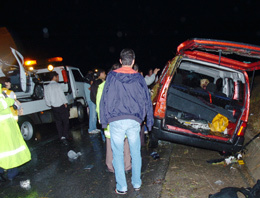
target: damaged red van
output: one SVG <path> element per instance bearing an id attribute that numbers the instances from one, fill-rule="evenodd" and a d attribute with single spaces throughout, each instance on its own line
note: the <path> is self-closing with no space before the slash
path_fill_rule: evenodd
<path id="1" fill-rule="evenodd" d="M 156 147 L 158 144 L 158 140 L 164 140 L 176 143 L 229 153 L 233 153 L 239 151 L 243 145 L 244 141 L 244 136 L 249 114 L 250 90 L 248 71 L 254 71 L 260 69 L 260 46 L 221 40 L 203 39 L 190 39 L 179 45 L 177 49 L 177 55 L 167 63 L 151 92 L 154 109 L 154 117 L 155 121 L 149 139 L 149 147 Z"/>

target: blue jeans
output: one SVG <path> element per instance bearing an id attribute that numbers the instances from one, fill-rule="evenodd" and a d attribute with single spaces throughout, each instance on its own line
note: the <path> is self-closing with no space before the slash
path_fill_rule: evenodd
<path id="1" fill-rule="evenodd" d="M 92 131 L 96 129 L 97 129 L 97 117 L 96 108 L 96 104 L 94 103 L 90 100 L 91 101 L 86 101 L 88 102 L 89 110 L 89 127 L 88 132 Z"/>
<path id="2" fill-rule="evenodd" d="M 139 188 L 141 185 L 141 171 L 142 161 L 141 154 L 140 131 L 140 125 L 137 121 L 129 119 L 120 120 L 109 123 L 110 127 L 111 142 L 111 146 L 113 153 L 113 164 L 115 171 L 116 182 L 117 182 L 116 186 L 117 190 L 122 191 L 127 191 L 127 185 L 125 173 L 124 162 L 124 140 L 126 135 L 128 140 L 132 161 L 132 177 L 131 182 L 134 188 Z"/>

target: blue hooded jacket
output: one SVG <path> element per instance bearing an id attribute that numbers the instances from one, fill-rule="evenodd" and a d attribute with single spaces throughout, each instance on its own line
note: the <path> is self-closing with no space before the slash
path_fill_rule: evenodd
<path id="1" fill-rule="evenodd" d="M 141 124 L 147 115 L 147 119 L 146 123 L 150 131 L 153 125 L 154 121 L 153 116 L 153 111 L 152 104 L 149 91 L 145 81 L 142 75 L 138 73 L 129 67 L 123 67 L 116 70 L 112 71 L 108 74 L 102 95 L 100 103 L 100 121 L 103 128 L 106 128 L 108 123 L 115 121 L 125 119 L 131 119 L 135 120 Z"/>

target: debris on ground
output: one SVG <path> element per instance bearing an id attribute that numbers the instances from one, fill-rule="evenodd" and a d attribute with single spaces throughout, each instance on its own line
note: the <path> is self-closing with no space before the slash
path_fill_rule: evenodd
<path id="1" fill-rule="evenodd" d="M 160 157 L 158 153 L 156 152 L 152 152 L 150 155 L 152 156 L 154 160 L 161 158 Z"/>
<path id="2" fill-rule="evenodd" d="M 223 185 L 225 183 L 223 181 L 219 180 L 218 180 L 214 183 L 218 185 Z"/>
<path id="3" fill-rule="evenodd" d="M 82 155 L 81 152 L 76 153 L 75 151 L 71 150 L 68 152 L 68 157 L 71 159 L 76 159 L 80 156 Z"/>
<path id="4" fill-rule="evenodd" d="M 28 179 L 24 181 L 20 181 L 20 186 L 23 188 L 27 190 L 30 190 L 31 189 L 30 180 Z"/>
<path id="5" fill-rule="evenodd" d="M 260 180 L 258 180 L 256 184 L 252 187 L 254 188 L 246 188 L 240 187 L 242 188 L 234 187 L 228 187 L 221 189 L 221 191 L 212 195 L 211 193 L 209 196 L 209 198 L 239 198 L 237 197 L 259 198 L 260 196 Z"/>
<path id="6" fill-rule="evenodd" d="M 226 158 L 215 159 L 211 160 L 207 160 L 207 162 L 213 165 L 224 165 L 224 166 L 237 163 L 240 165 L 244 165 L 245 164 L 242 158 L 242 156 L 240 153 L 234 156 L 230 156 Z"/>
<path id="7" fill-rule="evenodd" d="M 89 165 L 88 165 L 83 169 L 88 170 L 89 170 L 93 168 L 95 166 L 91 164 Z"/>

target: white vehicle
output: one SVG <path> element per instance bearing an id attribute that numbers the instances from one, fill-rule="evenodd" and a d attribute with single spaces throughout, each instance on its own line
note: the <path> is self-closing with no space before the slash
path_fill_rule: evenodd
<path id="1" fill-rule="evenodd" d="M 17 99 L 21 102 L 23 110 L 23 115 L 19 116 L 18 123 L 21 129 L 21 132 L 25 140 L 29 140 L 33 137 L 34 133 L 34 125 L 39 124 L 46 123 L 50 123 L 54 121 L 52 113 L 51 108 L 46 105 L 44 98 L 44 85 L 48 84 L 50 80 L 49 75 L 51 71 L 46 68 L 42 69 L 38 69 L 31 71 L 27 71 L 24 67 L 24 60 L 22 55 L 18 51 L 11 49 L 18 63 L 19 67 L 15 66 L 9 66 L 4 68 L 2 74 L 10 77 L 12 85 L 12 90 L 17 94 Z M 78 118 L 80 122 L 84 121 L 86 113 L 87 105 L 85 102 L 84 81 L 85 82 L 84 78 L 82 74 L 78 68 L 69 66 L 58 66 L 53 68 L 53 71 L 56 71 L 59 75 L 59 82 L 62 86 L 65 94 L 68 101 L 68 105 L 70 108 L 70 118 Z"/>

